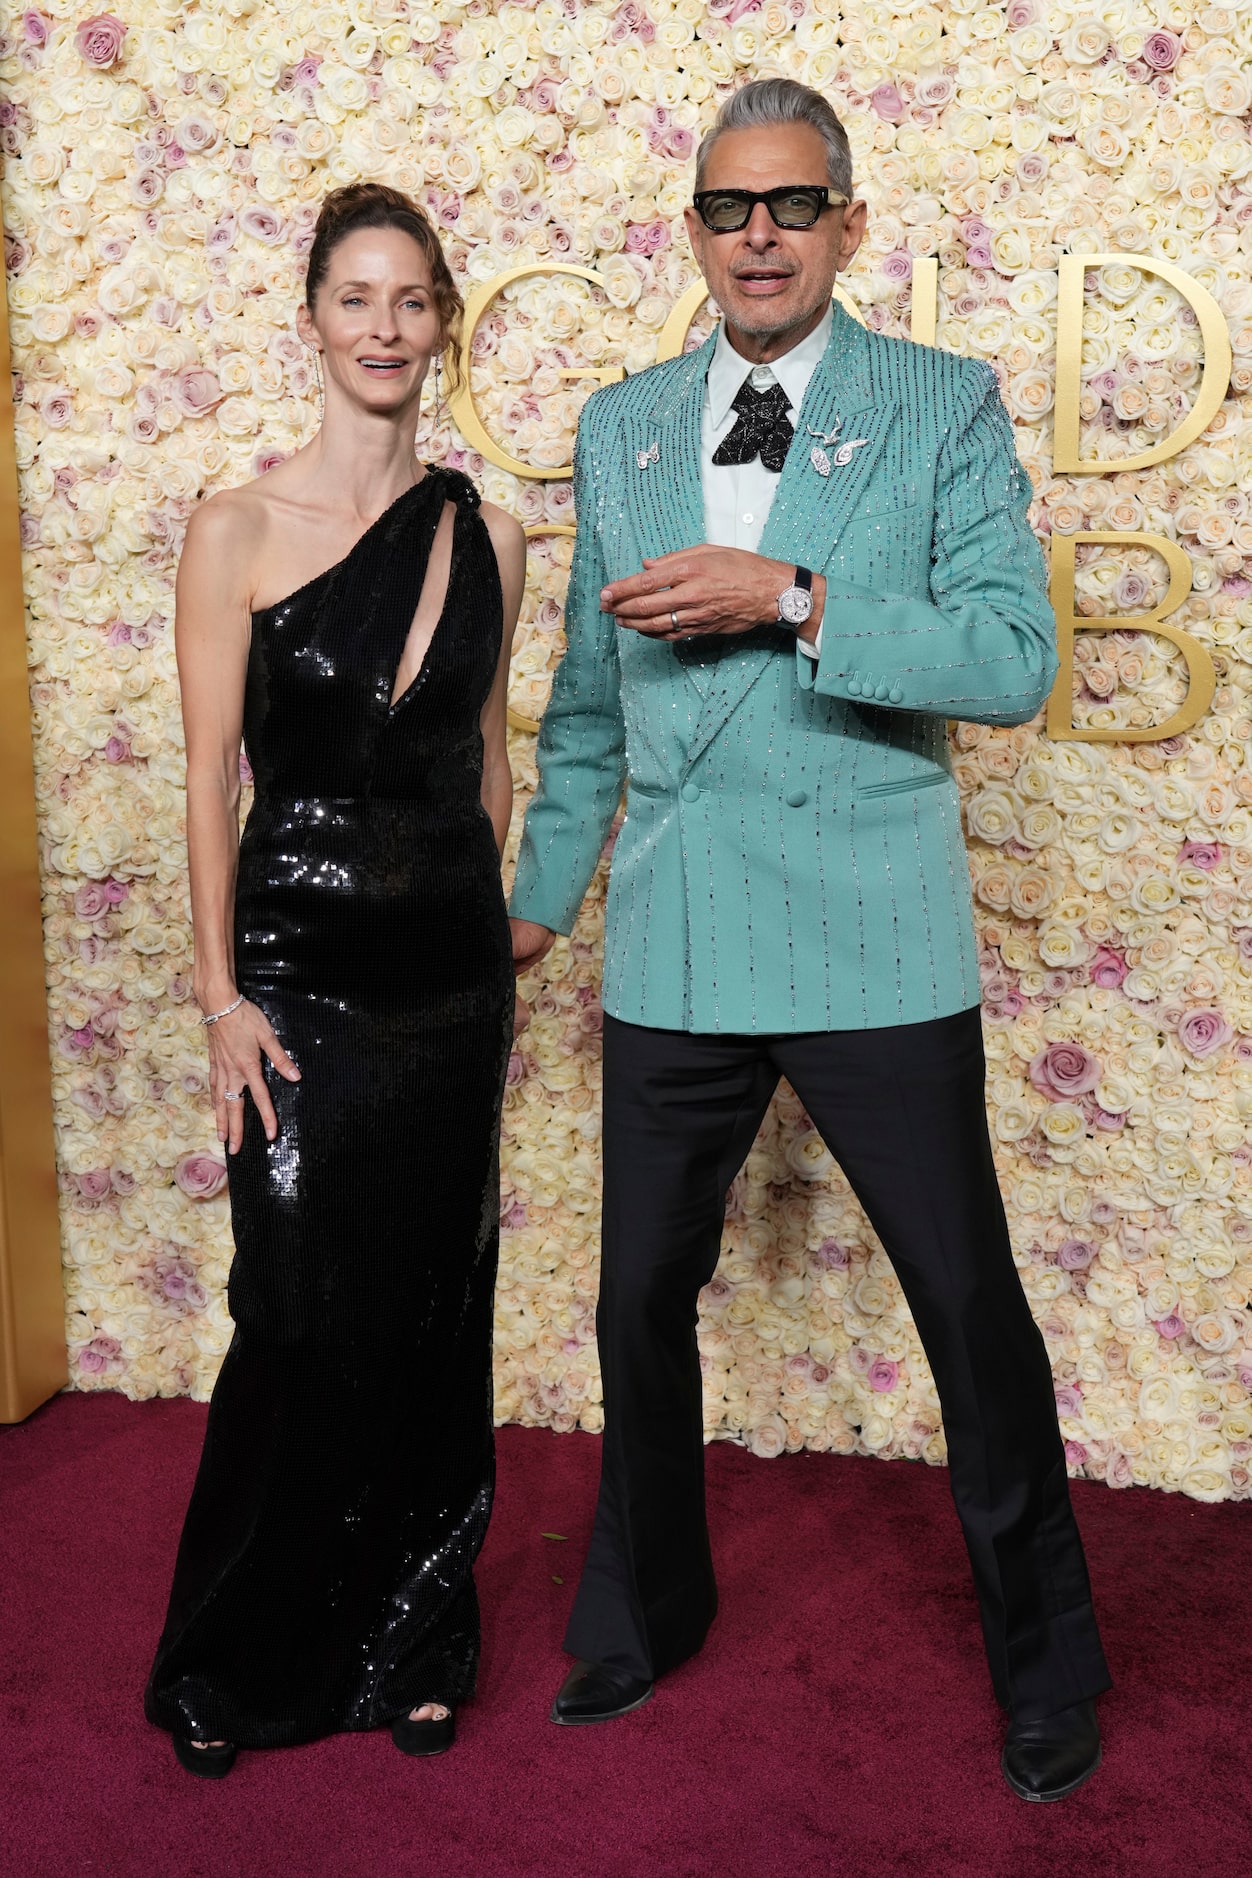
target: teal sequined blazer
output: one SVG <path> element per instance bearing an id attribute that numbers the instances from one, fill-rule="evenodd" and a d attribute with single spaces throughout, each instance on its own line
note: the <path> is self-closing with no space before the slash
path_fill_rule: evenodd
<path id="1" fill-rule="evenodd" d="M 782 628 L 667 644 L 618 627 L 598 606 L 602 585 L 642 570 L 642 560 L 704 540 L 700 447 L 702 397 L 714 342 L 594 393 L 582 411 L 574 467 L 578 528 L 565 613 L 568 643 L 538 741 L 539 788 L 527 814 L 510 911 L 568 934 L 626 787 L 626 816 L 614 849 L 606 914 L 603 1004 L 609 1014 L 639 1025 L 704 1032 L 765 1033 L 876 1027 L 932 1019 L 974 1006 L 979 998 L 969 879 L 944 720 L 1013 725 L 1036 715 L 1055 677 L 1054 627 L 1040 550 L 1026 519 L 1029 490 L 992 372 L 985 364 L 866 331 L 836 306 L 830 345 L 809 386 L 758 551 L 823 572 L 828 580 L 821 658 L 815 665 Z M 840 466 L 835 443 L 814 459 L 841 419 L 840 442 L 863 441 Z"/>

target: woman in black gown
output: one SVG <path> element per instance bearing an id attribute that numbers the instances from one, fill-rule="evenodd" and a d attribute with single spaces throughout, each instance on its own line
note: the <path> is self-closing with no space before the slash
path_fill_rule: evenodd
<path id="1" fill-rule="evenodd" d="M 198 998 L 207 1020 L 218 1137 L 227 1144 L 235 1251 L 228 1294 L 236 1330 L 216 1387 L 145 1708 L 193 1773 L 227 1773 L 238 1745 L 261 1749 L 389 1723 L 398 1746 L 422 1754 L 451 1744 L 456 1703 L 473 1693 L 480 1635 L 472 1572 L 492 1498 L 491 1327 L 498 1226 L 497 1132 L 515 999 L 499 864 L 512 798 L 504 736 L 508 654 L 524 581 L 524 535 L 457 473 L 419 465 L 413 453 L 420 389 L 433 355 L 456 339 L 461 305 L 434 233 L 414 203 L 382 185 L 358 185 L 329 196 L 319 219 L 298 326 L 318 354 L 326 392 L 322 428 L 310 444 L 257 482 L 208 501 L 191 521 L 179 574 L 177 636 L 188 750 L 188 828 Z M 242 843 L 237 840 L 241 732 L 257 785 Z"/>

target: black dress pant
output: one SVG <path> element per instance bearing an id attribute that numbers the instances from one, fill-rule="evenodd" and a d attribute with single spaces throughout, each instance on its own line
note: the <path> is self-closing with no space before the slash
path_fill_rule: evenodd
<path id="1" fill-rule="evenodd" d="M 605 1405 L 601 1482 L 593 1536 L 566 1638 L 571 1653 L 646 1678 L 656 1677 L 700 1649 L 716 1609 L 716 1588 L 705 1518 L 701 1386 L 696 1338 L 697 1296 L 717 1268 L 727 1190 L 748 1153 L 781 1075 L 788 1079 L 848 1179 L 897 1270 L 937 1384 L 947 1440 L 951 1487 L 970 1556 L 995 1694 L 1020 1719 L 1038 1719 L 1109 1687 L 1082 1548 L 1071 1508 L 1049 1363 L 1015 1269 L 986 1123 L 981 1016 L 973 1010 L 928 1022 L 874 1030 L 763 1036 L 690 1034 L 605 1021 L 603 1277 L 597 1319 Z"/>

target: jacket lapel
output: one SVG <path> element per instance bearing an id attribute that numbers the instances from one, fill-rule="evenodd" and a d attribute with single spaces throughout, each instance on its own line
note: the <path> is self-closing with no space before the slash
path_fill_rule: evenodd
<path id="1" fill-rule="evenodd" d="M 828 566 L 842 531 L 864 493 L 899 409 L 895 399 L 875 397 L 869 370 L 868 339 L 863 329 L 837 305 L 828 351 L 811 379 L 759 547 L 761 555 L 822 569 Z M 837 457 L 841 447 L 851 450 L 847 462 L 840 464 Z"/>
<path id="2" fill-rule="evenodd" d="M 627 424 L 627 509 L 640 556 L 651 558 L 703 541 L 705 532 L 700 449 L 705 382 L 716 339 L 715 332 L 705 344 L 682 359 L 650 409 Z M 707 696 L 709 681 L 699 655 L 693 655 L 686 642 L 674 642 L 670 648 L 678 665 L 703 699 Z"/>
<path id="3" fill-rule="evenodd" d="M 626 426 L 627 460 L 625 466 L 627 510 L 641 555 L 651 558 L 704 540 L 704 517 L 700 459 L 701 420 L 705 381 L 713 348 L 713 339 L 680 361 L 654 402 L 642 415 L 631 418 Z"/>
<path id="4" fill-rule="evenodd" d="M 767 558 L 793 561 L 820 571 L 829 565 L 837 540 L 869 481 L 898 410 L 895 400 L 874 398 L 869 368 L 868 343 L 864 330 L 836 304 L 830 343 L 810 382 L 757 552 Z M 765 628 L 734 639 L 735 650 L 717 664 L 688 753 L 693 761 L 719 731 L 781 649 L 778 629 Z M 811 455 L 842 419 L 838 440 L 825 449 L 830 472 L 824 477 Z M 858 443 L 845 465 L 835 463 L 838 445 Z M 782 646 L 793 642 L 787 632 Z"/>

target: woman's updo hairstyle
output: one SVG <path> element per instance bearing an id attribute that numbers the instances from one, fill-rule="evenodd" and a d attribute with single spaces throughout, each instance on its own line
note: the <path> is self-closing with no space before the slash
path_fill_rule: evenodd
<path id="1" fill-rule="evenodd" d="M 316 297 L 326 277 L 332 253 L 347 237 L 362 229 L 395 228 L 410 236 L 425 255 L 444 347 L 449 353 L 449 375 L 456 384 L 464 306 L 433 225 L 420 207 L 407 194 L 383 183 L 363 182 L 331 190 L 322 203 L 307 261 L 305 296 L 310 311 L 314 310 Z"/>

